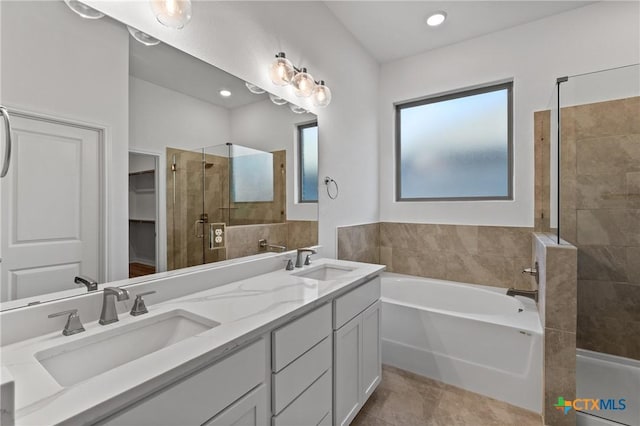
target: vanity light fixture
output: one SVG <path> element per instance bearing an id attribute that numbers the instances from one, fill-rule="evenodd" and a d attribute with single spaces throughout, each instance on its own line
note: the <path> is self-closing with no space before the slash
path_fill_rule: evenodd
<path id="1" fill-rule="evenodd" d="M 289 106 L 292 112 L 299 114 L 307 113 L 308 111 L 304 108 L 295 104 L 291 103 L 290 102 Z"/>
<path id="2" fill-rule="evenodd" d="M 280 105 L 278 106 L 284 105 L 288 103 L 288 101 L 275 95 L 271 94 L 269 94 L 269 96 L 271 100 L 275 105 Z"/>
<path id="3" fill-rule="evenodd" d="M 248 82 L 245 82 L 245 85 L 250 92 L 254 94 L 261 94 L 265 93 L 265 90 L 261 88 L 260 87 Z"/>
<path id="4" fill-rule="evenodd" d="M 74 12 L 80 16 L 86 19 L 90 19 L 95 20 L 104 17 L 104 14 L 77 0 L 64 0 L 65 4 Z"/>
<path id="5" fill-rule="evenodd" d="M 220 96 L 225 97 L 229 97 L 231 96 L 231 92 L 230 91 L 226 89 L 223 89 L 219 91 Z"/>
<path id="6" fill-rule="evenodd" d="M 275 60 L 270 64 L 269 73 L 271 79 L 274 84 L 281 86 L 291 85 L 297 97 L 312 97 L 314 106 L 325 107 L 331 102 L 331 92 L 322 80 L 318 82 L 309 74 L 306 68 L 299 68 L 294 66 L 286 57 L 285 52 L 280 52 L 275 55 Z"/>
<path id="7" fill-rule="evenodd" d="M 318 107 L 326 107 L 331 101 L 332 96 L 330 89 L 326 86 L 324 81 L 322 80 L 314 87 L 312 94 L 312 100 L 314 105 Z"/>
<path id="8" fill-rule="evenodd" d="M 192 5 L 191 0 L 150 0 L 152 10 L 158 22 L 170 28 L 177 29 L 181 29 L 191 20 L 192 14 Z"/>
<path id="9" fill-rule="evenodd" d="M 146 46 L 154 46 L 159 44 L 161 41 L 137 29 L 130 26 L 126 26 L 131 36 L 137 41 Z"/>
<path id="10" fill-rule="evenodd" d="M 447 16 L 446 12 L 442 11 L 438 11 L 431 14 L 426 18 L 426 22 L 428 26 L 435 27 L 441 25 L 446 20 Z"/>

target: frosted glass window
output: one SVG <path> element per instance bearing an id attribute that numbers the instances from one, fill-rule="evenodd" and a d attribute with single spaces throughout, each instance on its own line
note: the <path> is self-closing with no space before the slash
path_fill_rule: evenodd
<path id="1" fill-rule="evenodd" d="M 318 127 L 316 122 L 298 126 L 299 144 L 299 168 L 300 172 L 299 183 L 299 202 L 318 202 Z"/>
<path id="2" fill-rule="evenodd" d="M 493 199 L 512 199 L 512 83 L 488 87 L 397 105 L 396 110 L 397 155 L 396 160 L 396 197 L 398 201 L 426 200 Z"/>
<path id="3" fill-rule="evenodd" d="M 235 145 L 232 146 L 231 170 L 231 197 L 234 202 L 269 202 L 273 201 L 274 193 L 273 184 L 273 154 Z"/>

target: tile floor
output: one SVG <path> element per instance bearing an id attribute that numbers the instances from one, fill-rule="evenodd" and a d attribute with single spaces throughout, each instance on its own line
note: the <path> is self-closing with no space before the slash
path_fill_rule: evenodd
<path id="1" fill-rule="evenodd" d="M 541 415 L 474 393 L 388 366 L 383 366 L 383 379 L 377 389 L 352 423 L 353 426 L 415 426 L 419 425 L 438 426 L 542 426 Z"/>

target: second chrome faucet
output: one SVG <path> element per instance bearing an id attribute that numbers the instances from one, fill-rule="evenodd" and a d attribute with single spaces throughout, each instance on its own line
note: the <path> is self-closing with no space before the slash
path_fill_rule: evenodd
<path id="1" fill-rule="evenodd" d="M 118 316 L 115 301 L 123 301 L 129 299 L 129 294 L 127 290 L 119 287 L 106 287 L 103 291 L 103 303 L 100 317 L 99 324 L 104 325 L 110 324 L 118 321 Z"/>

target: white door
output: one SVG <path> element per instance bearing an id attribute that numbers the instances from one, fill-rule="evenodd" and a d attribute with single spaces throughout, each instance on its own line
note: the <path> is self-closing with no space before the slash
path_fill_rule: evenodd
<path id="1" fill-rule="evenodd" d="M 377 301 L 368 308 L 361 314 L 362 318 L 362 390 L 361 401 L 363 405 L 375 390 L 381 380 L 381 342 L 380 338 L 381 332 L 381 302 Z"/>
<path id="2" fill-rule="evenodd" d="M 101 194 L 101 135 L 99 131 L 61 122 L 20 115 L 12 112 L 12 122 L 14 146 L 9 174 L 1 180 L 2 212 L 2 256 L 0 282 L 1 301 L 13 300 L 57 291 L 75 289 L 74 277 L 81 273 L 102 282 L 103 276 L 100 266 Z"/>
<path id="3" fill-rule="evenodd" d="M 362 320 L 360 314 L 334 332 L 334 425 L 339 426 L 348 425 L 353 419 L 360 408 L 361 384 L 361 360 L 362 340 L 361 336 L 362 330 Z"/>

